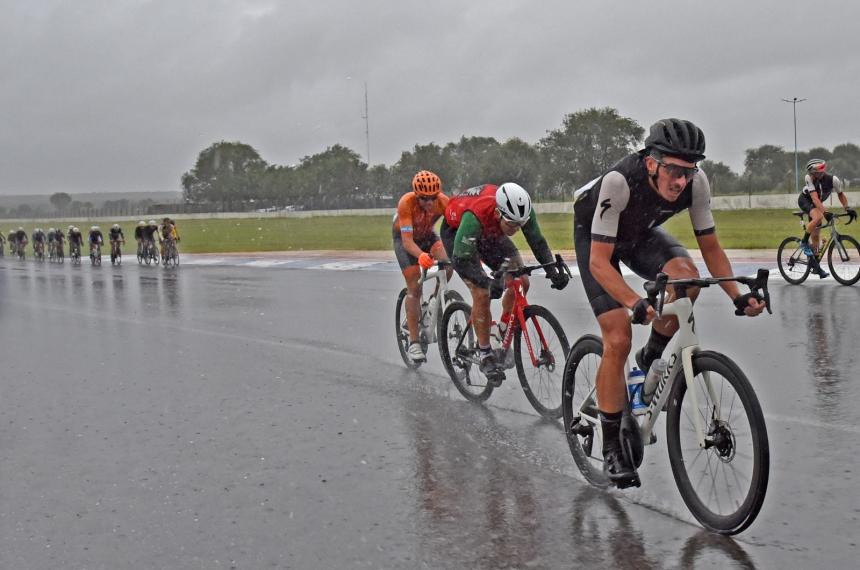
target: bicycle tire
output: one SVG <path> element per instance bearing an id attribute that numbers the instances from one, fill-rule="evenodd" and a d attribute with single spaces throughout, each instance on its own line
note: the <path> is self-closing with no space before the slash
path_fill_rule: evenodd
<path id="1" fill-rule="evenodd" d="M 754 521 L 762 506 L 766 493 L 769 475 L 769 446 L 765 420 L 756 395 L 749 381 L 737 365 L 727 356 L 709 351 L 702 351 L 693 356 L 693 368 L 699 408 L 693 409 L 690 397 L 686 399 L 688 405 L 684 408 L 687 384 L 683 370 L 680 371 L 670 397 L 666 428 L 668 452 L 673 475 L 682 498 L 694 517 L 706 528 L 716 533 L 731 535 L 741 532 Z M 741 487 L 746 473 L 738 473 L 735 462 L 751 458 L 748 489 L 742 489 L 739 497 L 725 501 L 733 505 L 729 511 L 721 507 L 721 496 L 726 490 L 716 488 L 724 481 L 728 487 L 737 481 Z M 708 372 L 712 385 L 712 393 L 718 395 L 721 412 L 726 417 L 718 424 L 712 420 L 715 407 L 700 375 L 704 372 Z M 698 414 L 706 423 L 706 436 L 713 444 L 703 450 L 699 447 L 692 418 Z M 709 473 L 691 479 L 689 471 L 700 463 Z M 697 487 L 710 482 L 714 487 L 700 494 Z M 740 453 L 738 437 L 748 433 L 750 442 L 743 441 Z M 735 396 L 728 395 L 729 387 L 734 391 Z M 716 378 L 718 374 L 726 382 L 719 382 Z M 715 507 L 705 502 L 716 502 Z"/>
<path id="2" fill-rule="evenodd" d="M 478 365 L 467 358 L 467 353 L 475 353 L 477 349 L 477 341 L 472 326 L 467 326 L 471 313 L 471 306 L 462 301 L 455 301 L 448 305 L 443 313 L 440 327 L 443 334 L 439 337 L 439 347 L 440 355 L 446 370 L 458 391 L 467 399 L 474 402 L 483 402 L 492 394 L 494 387 L 478 369 Z M 452 349 L 456 349 L 457 345 L 461 345 L 461 354 L 452 354 Z"/>
<path id="3" fill-rule="evenodd" d="M 410 342 L 408 330 L 402 327 L 406 324 L 405 305 L 405 298 L 407 294 L 407 289 L 403 288 L 400 292 L 396 303 L 395 316 L 395 332 L 399 351 L 404 364 L 409 368 L 414 370 L 420 367 L 422 363 L 412 361 L 408 354 L 408 349 Z"/>
<path id="4" fill-rule="evenodd" d="M 839 235 L 839 242 L 849 258 L 844 261 L 842 259 L 842 254 L 836 246 L 836 241 L 831 242 L 828 251 L 828 265 L 832 275 L 836 281 L 843 285 L 852 285 L 860 279 L 860 245 L 853 237 L 846 235 Z M 836 251 L 840 265 L 834 264 L 834 251 Z M 847 263 L 847 265 L 841 265 Z"/>
<path id="5" fill-rule="evenodd" d="M 565 436 L 574 461 L 582 474 L 591 485 L 600 488 L 607 488 L 612 483 L 602 470 L 602 432 L 599 420 L 591 421 L 583 419 L 579 412 L 589 394 L 595 385 L 597 368 L 599 364 L 598 358 L 602 358 L 603 348 L 602 340 L 594 335 L 584 335 L 578 339 L 570 350 L 565 365 L 562 392 L 562 407 Z M 575 431 L 583 428 L 592 432 L 588 434 Z M 597 419 L 597 410 L 595 401 L 593 416 Z"/>
<path id="6" fill-rule="evenodd" d="M 557 419 L 562 416 L 562 388 L 564 367 L 561 363 L 565 361 L 569 348 L 569 344 L 563 329 L 556 317 L 545 307 L 531 304 L 523 311 L 527 329 L 532 322 L 532 330 L 524 332 L 517 322 L 513 345 L 515 363 L 520 383 L 529 402 L 540 415 L 548 419 Z M 538 368 L 534 368 L 526 346 L 525 362 L 523 358 L 523 337 L 525 333 L 529 335 L 530 342 L 539 360 Z M 546 345 L 541 344 L 541 339 L 534 327 L 540 318 L 549 326 L 538 325 Z M 533 374 L 530 382 L 526 369 L 526 364 L 534 372 L 538 372 L 538 378 Z"/>
<path id="7" fill-rule="evenodd" d="M 789 283 L 795 285 L 803 283 L 807 278 L 811 270 L 811 265 L 806 257 L 800 250 L 800 238 L 791 236 L 784 239 L 779 246 L 777 254 L 778 268 L 783 278 Z M 805 268 L 803 271 L 799 271 L 795 268 L 798 264 Z"/>

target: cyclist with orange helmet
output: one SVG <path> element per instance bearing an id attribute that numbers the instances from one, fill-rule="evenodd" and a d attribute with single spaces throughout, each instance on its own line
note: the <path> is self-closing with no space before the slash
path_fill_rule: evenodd
<path id="1" fill-rule="evenodd" d="M 809 215 L 810 219 L 801 242 L 802 252 L 808 256 L 812 256 L 819 246 L 819 228 L 822 219 L 829 217 L 824 203 L 831 195 L 834 190 L 846 212 L 857 218 L 854 210 L 848 207 L 848 203 L 841 180 L 837 177 L 826 172 L 827 164 L 823 159 L 812 158 L 806 165 L 808 173 L 805 177 L 805 185 L 798 199 L 798 207 Z M 828 275 L 823 269 L 817 267 L 818 276 L 823 278 Z M 811 236 L 812 246 L 808 243 Z"/>
<path id="2" fill-rule="evenodd" d="M 426 361 L 426 356 L 418 339 L 418 323 L 420 312 L 419 302 L 421 291 L 421 268 L 428 269 L 434 265 L 435 260 L 444 260 L 448 259 L 441 241 L 434 229 L 435 224 L 443 215 L 450 198 L 441 192 L 442 187 L 439 175 L 423 169 L 414 175 L 412 182 L 412 191 L 403 195 L 399 201 L 392 228 L 394 251 L 406 282 L 407 292 L 405 304 L 410 343 L 408 350 L 409 357 L 416 363 Z"/>

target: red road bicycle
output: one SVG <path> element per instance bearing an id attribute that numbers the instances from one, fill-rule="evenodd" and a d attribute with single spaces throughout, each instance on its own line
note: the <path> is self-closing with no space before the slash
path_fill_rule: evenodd
<path id="1" fill-rule="evenodd" d="M 514 292 L 514 303 L 511 321 L 501 342 L 501 360 L 509 367 L 516 367 L 519 379 L 528 400 L 542 416 L 553 419 L 561 418 L 562 410 L 561 392 L 564 365 L 569 345 L 561 324 L 549 310 L 539 305 L 530 305 L 526 298 L 521 277 L 536 270 L 554 266 L 559 271 L 571 272 L 559 254 L 553 263 L 510 269 L 503 268 L 493 276 L 500 279 L 509 274 L 513 279 L 508 285 Z M 467 399 L 478 402 L 486 400 L 504 377 L 504 370 L 500 371 L 501 378 L 489 378 L 480 371 L 479 349 L 471 318 L 471 306 L 463 301 L 453 301 L 444 311 L 440 325 L 441 337 L 439 347 L 443 363 L 456 388 Z"/>

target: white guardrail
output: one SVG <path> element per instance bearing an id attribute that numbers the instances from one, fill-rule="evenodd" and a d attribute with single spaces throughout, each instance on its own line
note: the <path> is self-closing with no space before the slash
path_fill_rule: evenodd
<path id="1" fill-rule="evenodd" d="M 368 216 L 393 215 L 396 208 L 373 208 L 369 209 L 315 210 L 295 211 L 257 212 L 179 214 L 165 214 L 172 217 L 183 219 L 248 219 L 271 218 L 306 218 L 324 216 Z M 763 195 L 737 195 L 712 197 L 711 205 L 714 210 L 770 209 L 797 209 L 797 194 L 765 194 Z M 573 213 L 573 201 L 567 202 L 536 203 L 535 208 L 538 213 Z M 119 216 L 115 217 L 69 218 L 78 221 L 82 219 L 88 222 L 106 223 L 138 221 L 140 216 Z M 57 222 L 58 217 L 47 218 L 12 220 L 0 220 L 0 227 L 17 223 Z M 849 205 L 860 208 L 860 192 L 847 192 Z M 842 207 L 834 193 L 828 201 L 828 206 Z M 155 219 L 159 220 L 166 215 L 160 213 Z M 154 217 L 148 214 L 147 219 Z"/>

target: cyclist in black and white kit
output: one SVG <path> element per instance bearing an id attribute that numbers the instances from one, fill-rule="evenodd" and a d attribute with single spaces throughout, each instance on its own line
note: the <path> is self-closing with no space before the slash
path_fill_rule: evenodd
<path id="1" fill-rule="evenodd" d="M 577 260 L 586 294 L 601 329 L 604 351 L 596 380 L 603 436 L 604 473 L 620 488 L 639 484 L 636 468 L 624 461 L 619 438 L 619 429 L 623 410 L 627 403 L 624 368 L 632 343 L 632 330 L 628 310 L 632 311 L 634 324 L 654 323 L 648 343 L 636 354 L 636 363 L 644 371 L 659 357 L 678 328 L 676 317 L 657 318 L 654 308 L 625 282 L 618 266 L 622 262 L 644 279 L 653 280 L 660 271 L 675 279 L 699 277 L 698 271 L 689 254 L 679 242 L 659 226 L 677 213 L 688 209 L 697 241 L 707 268 L 713 276 L 732 276 L 731 265 L 716 236 L 714 220 L 710 208 L 710 188 L 706 174 L 696 167 L 697 162 L 704 159 L 705 141 L 703 132 L 691 122 L 678 119 L 664 119 L 652 125 L 643 150 L 623 158 L 606 172 L 576 192 L 574 238 Z M 750 294 L 741 295 L 735 282 L 725 282 L 720 285 L 734 302 L 737 314 L 759 315 L 766 306 Z M 689 296 L 694 300 L 698 290 L 688 290 Z"/>
<path id="2" fill-rule="evenodd" d="M 826 161 L 813 158 L 806 164 L 807 172 L 804 187 L 798 199 L 798 207 L 810 216 L 810 221 L 807 225 L 801 244 L 803 253 L 811 257 L 818 248 L 821 220 L 828 217 L 828 213 L 824 203 L 831 195 L 834 190 L 846 212 L 856 218 L 856 212 L 848 206 L 847 198 L 844 192 L 841 180 L 837 177 L 826 172 Z M 829 275 L 819 266 L 816 267 L 819 277 L 823 278 Z M 811 238 L 812 245 L 808 244 Z"/>

